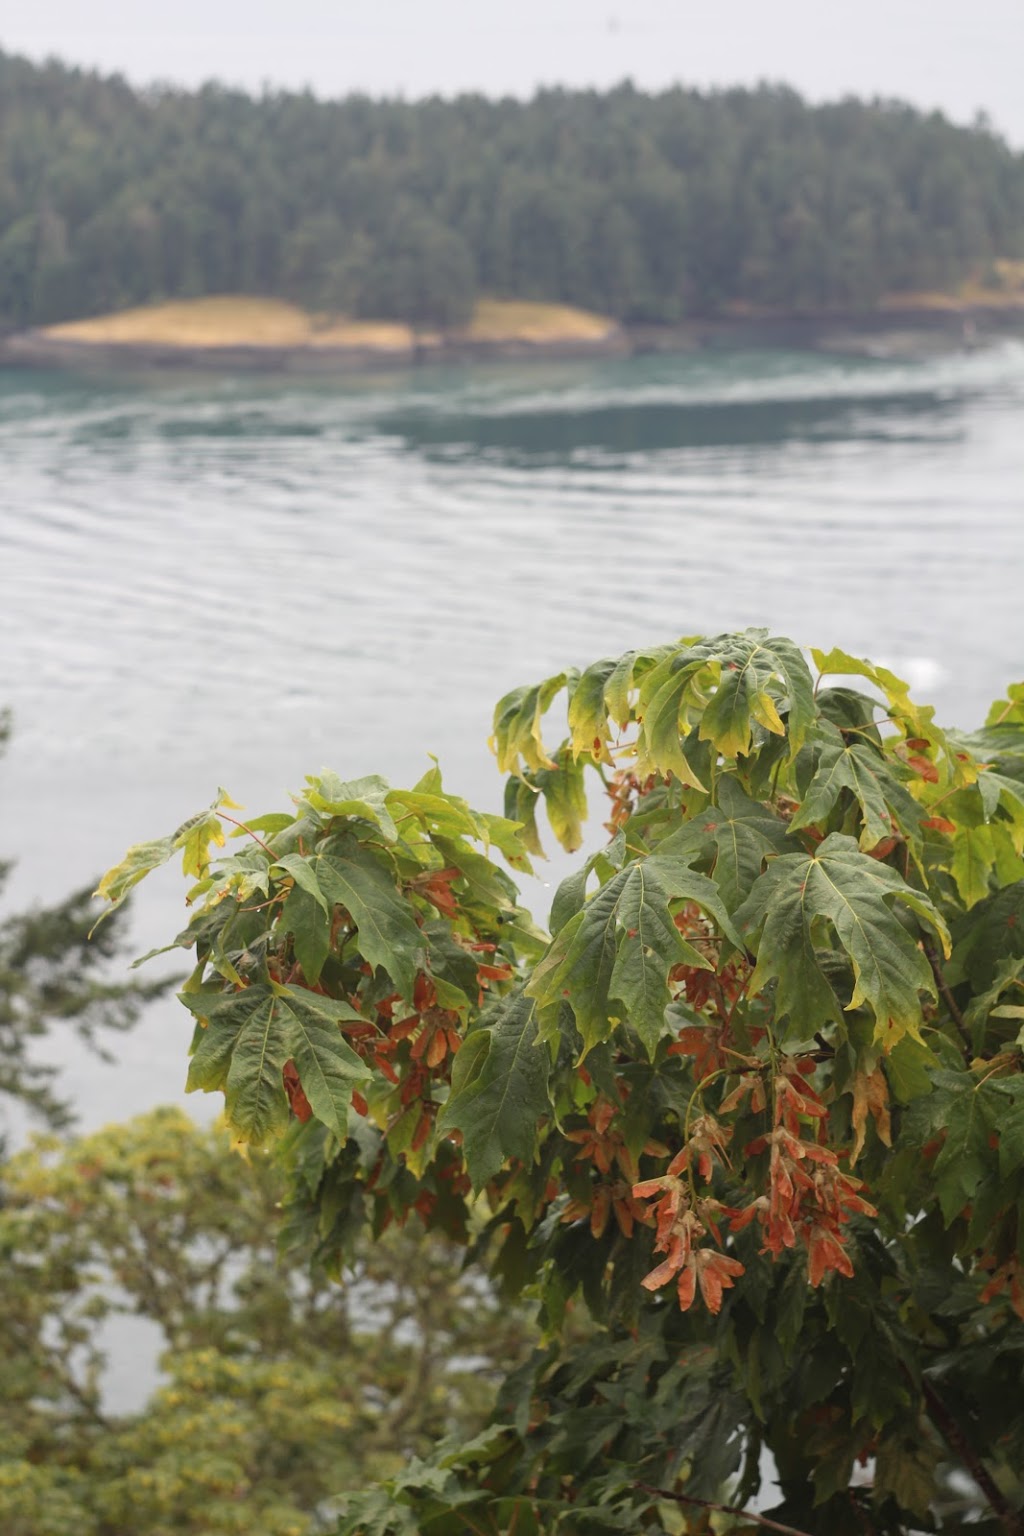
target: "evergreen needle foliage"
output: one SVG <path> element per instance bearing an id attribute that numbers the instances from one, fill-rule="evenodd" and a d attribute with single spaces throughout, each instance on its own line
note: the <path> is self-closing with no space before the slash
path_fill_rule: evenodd
<path id="1" fill-rule="evenodd" d="M 577 305 L 627 322 L 669 324 L 733 304 L 818 310 L 870 308 L 891 291 L 947 289 L 999 259 L 1024 256 L 1024 160 L 984 127 L 964 129 L 897 103 L 844 102 L 812 108 L 790 90 L 766 87 L 706 94 L 681 88 L 648 97 L 626 84 L 609 93 L 546 91 L 528 103 L 467 96 L 451 102 L 320 102 L 308 95 L 268 94 L 257 100 L 227 89 L 134 91 L 124 81 L 0 54 L 0 329 L 79 318 L 159 300 L 235 293 L 285 297 L 311 308 L 432 327 L 464 324 L 478 294 Z"/>
<path id="2" fill-rule="evenodd" d="M 65 1129 L 74 1121 L 71 1107 L 57 1089 L 58 1067 L 38 1060 L 33 1053 L 34 1042 L 68 1029 L 99 1056 L 106 1055 L 101 1035 L 107 1030 L 122 1031 L 134 1026 L 148 1001 L 168 991 L 172 980 L 153 982 L 113 980 L 111 962 L 123 955 L 126 912 L 119 913 L 114 925 L 91 943 L 88 938 L 96 917 L 88 886 L 50 907 L 38 907 L 0 919 L 0 1152 L 4 1144 L 2 1103 L 15 1103 L 53 1129 Z M 9 716 L 0 713 L 0 757 L 9 736 Z M 0 892 L 10 872 L 10 863 L 0 863 Z"/>

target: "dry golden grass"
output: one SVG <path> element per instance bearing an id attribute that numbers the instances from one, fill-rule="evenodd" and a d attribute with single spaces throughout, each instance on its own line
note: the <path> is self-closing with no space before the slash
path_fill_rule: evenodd
<path id="1" fill-rule="evenodd" d="M 339 315 L 313 314 L 283 300 L 242 296 L 218 296 L 145 306 L 100 317 L 45 327 L 44 334 L 55 339 L 94 344 L 207 348 L 248 347 L 297 348 L 355 348 L 385 352 L 406 351 L 413 347 L 418 337 L 409 325 L 382 321 L 355 321 Z M 484 299 L 477 307 L 472 320 L 461 334 L 478 341 L 533 343 L 600 340 L 614 328 L 614 323 L 603 317 L 566 306 Z M 436 341 L 434 333 L 423 333 L 420 339 Z"/>
<path id="2" fill-rule="evenodd" d="M 178 346 L 185 348 L 252 347 L 354 347 L 384 350 L 410 349 L 415 338 L 407 325 L 384 322 L 350 321 L 342 317 L 313 315 L 283 300 L 238 296 L 220 296 L 146 306 L 105 316 L 48 327 L 44 333 L 54 339 L 103 344 Z"/>
<path id="3" fill-rule="evenodd" d="M 902 291 L 885 296 L 881 301 L 879 307 L 882 311 L 949 311 L 954 312 L 963 308 L 963 300 L 954 294 L 938 291 Z"/>
<path id="4" fill-rule="evenodd" d="M 994 262 L 993 267 L 996 273 L 1000 284 L 1007 289 L 1014 290 L 1024 293 L 1024 259 L 1011 260 L 1006 258 Z"/>
<path id="5" fill-rule="evenodd" d="M 94 343 L 179 346 L 186 347 L 268 346 L 297 346 L 309 341 L 312 328 L 310 317 L 300 308 L 282 300 L 232 296 L 219 296 L 145 306 L 109 315 L 48 327 L 44 333 L 56 339 Z"/>
<path id="6" fill-rule="evenodd" d="M 615 327 L 615 322 L 603 316 L 567 306 L 543 303 L 484 299 L 477 304 L 475 314 L 463 333 L 474 340 L 541 342 L 590 341 L 604 339 Z"/>
<path id="7" fill-rule="evenodd" d="M 411 327 L 403 323 L 380 321 L 358 321 L 336 316 L 314 316 L 312 320 L 311 330 L 307 340 L 311 347 L 361 348 L 384 351 L 407 350 L 415 344 L 416 337 Z"/>
<path id="8" fill-rule="evenodd" d="M 1001 259 L 993 262 L 987 273 L 970 278 L 953 291 L 925 291 L 888 295 L 881 306 L 891 310 L 958 311 L 966 307 L 1002 309 L 1024 306 L 1024 261 Z"/>

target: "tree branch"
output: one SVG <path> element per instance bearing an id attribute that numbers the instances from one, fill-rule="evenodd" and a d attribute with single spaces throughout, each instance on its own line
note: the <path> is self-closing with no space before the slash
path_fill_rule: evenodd
<path id="1" fill-rule="evenodd" d="M 949 1447 L 960 1459 L 972 1478 L 988 1500 L 990 1506 L 1009 1536 L 1024 1536 L 1024 1518 L 1012 1508 L 967 1439 L 965 1434 L 933 1384 L 925 1378 L 922 1383 L 924 1396 L 931 1418 Z"/>
<path id="2" fill-rule="evenodd" d="M 946 1005 L 961 1037 L 969 1064 L 973 1051 L 971 1034 L 964 1017 L 946 981 L 942 968 L 941 960 L 933 942 L 925 937 L 922 941 L 923 950 L 932 970 L 938 990 Z"/>
<path id="3" fill-rule="evenodd" d="M 52 1371 L 58 1383 L 94 1424 L 106 1431 L 113 1429 L 111 1421 L 105 1416 L 92 1395 L 77 1381 L 70 1363 L 58 1355 L 56 1348 L 52 1347 L 44 1353 L 45 1367 Z M 37 1340 L 30 1330 L 19 1323 L 8 1319 L 7 1326 L 8 1331 L 18 1337 L 27 1353 L 36 1347 Z"/>
<path id="4" fill-rule="evenodd" d="M 635 1485 L 642 1491 L 659 1498 L 694 1505 L 711 1511 L 739 1516 L 785 1536 L 811 1536 L 806 1532 L 751 1511 L 718 1503 L 682 1493 L 662 1489 L 643 1483 Z"/>

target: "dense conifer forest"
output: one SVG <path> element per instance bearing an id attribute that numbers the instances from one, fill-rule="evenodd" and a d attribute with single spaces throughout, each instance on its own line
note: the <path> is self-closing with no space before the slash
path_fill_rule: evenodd
<path id="1" fill-rule="evenodd" d="M 869 309 L 888 293 L 949 287 L 997 259 L 1024 254 L 1024 161 L 983 125 L 967 130 L 897 103 L 848 101 L 812 108 L 786 88 L 703 93 L 679 88 L 651 97 L 626 84 L 608 93 L 545 91 L 532 100 L 320 101 L 309 95 L 267 93 L 258 99 L 214 85 L 193 93 L 168 88 L 134 89 L 122 80 L 0 54 L 0 329 L 93 315 L 158 299 L 241 292 L 289 297 L 310 307 L 430 325 L 458 325 L 481 294 L 572 303 L 633 323 L 669 324 L 736 304 L 794 309 Z"/>

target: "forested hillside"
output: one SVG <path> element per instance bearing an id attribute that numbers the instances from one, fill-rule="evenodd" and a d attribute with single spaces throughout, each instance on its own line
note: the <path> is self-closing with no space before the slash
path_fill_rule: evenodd
<path id="1" fill-rule="evenodd" d="M 477 294 L 568 302 L 634 322 L 669 323 L 737 303 L 790 308 L 870 308 L 886 293 L 950 286 L 997 258 L 1024 254 L 1024 161 L 988 131 L 963 129 L 897 104 L 844 103 L 815 109 L 778 87 L 709 94 L 680 89 L 648 97 L 625 85 L 608 94 L 546 91 L 531 101 L 318 101 L 309 95 L 268 94 L 259 99 L 212 86 L 197 93 L 133 89 L 121 80 L 0 55 L 0 328 L 81 317 L 160 298 L 243 292 L 289 297 L 314 308 L 448 326 L 466 319 Z"/>

